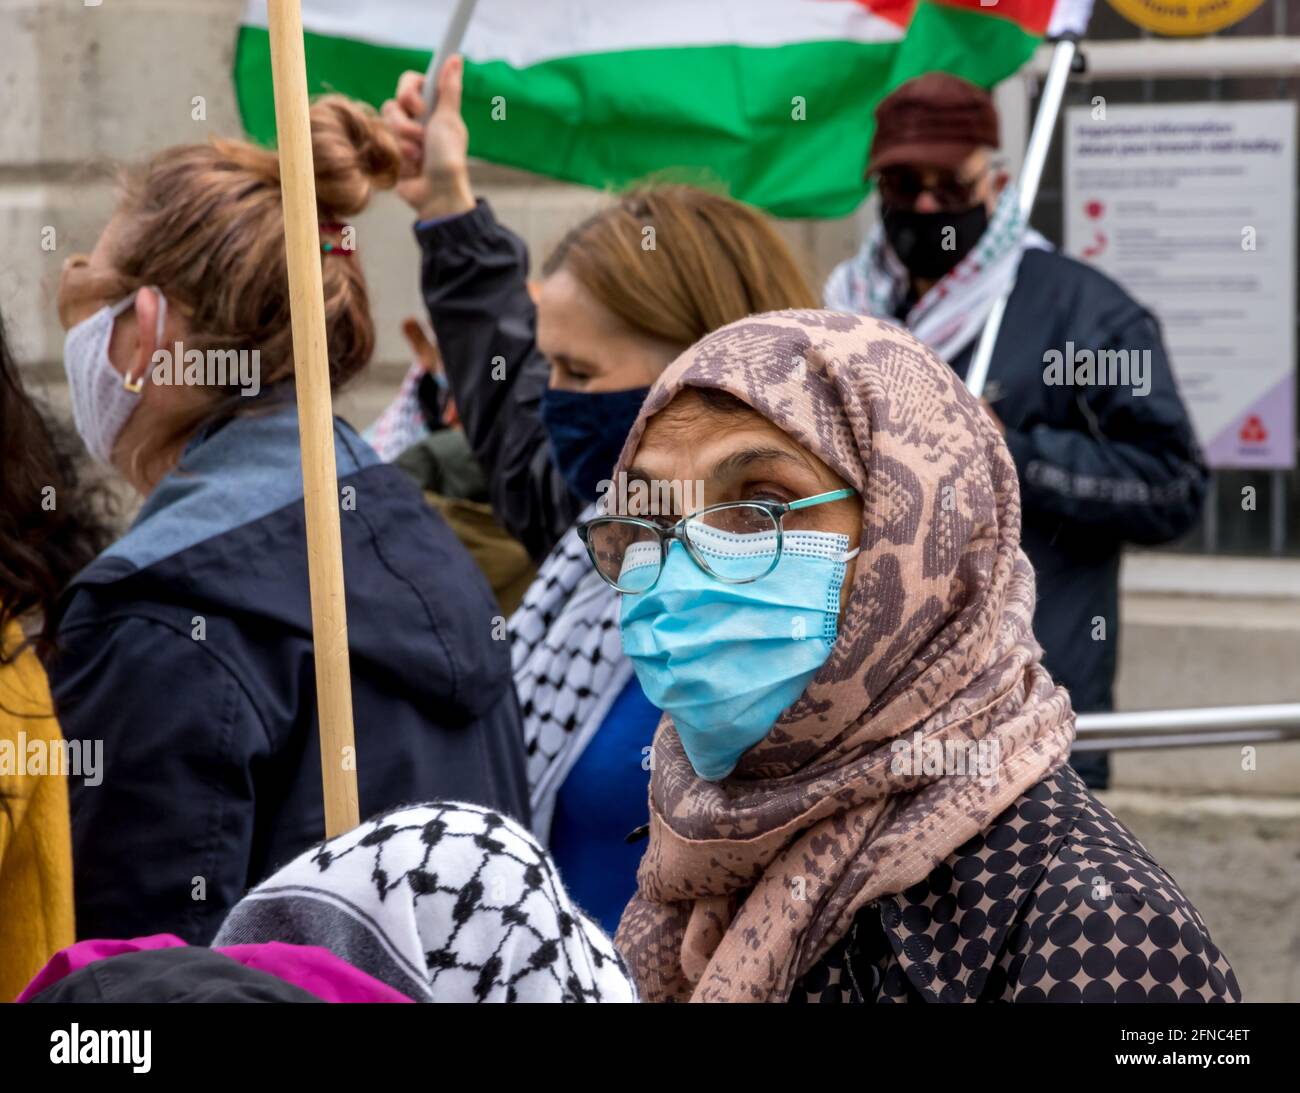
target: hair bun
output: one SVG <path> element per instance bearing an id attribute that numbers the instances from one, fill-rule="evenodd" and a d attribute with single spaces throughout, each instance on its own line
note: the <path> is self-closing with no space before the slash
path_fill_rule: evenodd
<path id="1" fill-rule="evenodd" d="M 397 144 L 374 110 L 366 105 L 336 94 L 320 97 L 312 106 L 310 113 L 318 206 L 323 214 L 344 217 L 361 212 L 368 204 L 375 189 L 389 189 L 398 181 L 401 162 Z"/>

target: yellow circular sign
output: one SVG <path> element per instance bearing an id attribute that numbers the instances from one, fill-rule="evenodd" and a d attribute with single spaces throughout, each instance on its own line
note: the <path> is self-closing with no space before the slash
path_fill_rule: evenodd
<path id="1" fill-rule="evenodd" d="M 1109 0 L 1110 5 L 1127 19 L 1141 27 L 1160 34 L 1175 36 L 1205 35 L 1222 29 L 1242 19 L 1261 5 L 1264 0 Z"/>

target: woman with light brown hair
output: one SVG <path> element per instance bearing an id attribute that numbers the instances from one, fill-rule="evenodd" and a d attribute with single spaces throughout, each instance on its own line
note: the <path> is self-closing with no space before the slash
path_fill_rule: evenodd
<path id="1" fill-rule="evenodd" d="M 399 194 L 416 210 L 425 299 L 466 435 L 487 476 L 495 515 L 543 565 L 510 624 L 516 686 L 522 706 L 535 833 L 548 844 L 574 898 L 611 931 L 632 891 L 640 846 L 625 837 L 646 822 L 647 754 L 659 712 L 645 699 L 619 646 L 616 596 L 597 577 L 571 527 L 596 502 L 649 386 L 674 357 L 709 331 L 757 311 L 816 304 L 789 250 L 764 215 L 726 197 L 685 185 L 647 186 L 621 196 L 568 233 L 543 264 L 537 304 L 529 298 L 527 249 L 473 193 L 468 178 L 466 128 L 460 115 L 461 61 L 454 57 L 441 70 L 437 108 L 424 124 L 420 74 L 406 73 L 383 113 L 404 154 Z"/>
<path id="2" fill-rule="evenodd" d="M 204 944 L 245 889 L 319 839 L 324 828 L 290 316 L 278 158 L 242 140 L 169 148 L 126 178 L 119 205 L 90 256 L 69 260 L 59 294 L 68 380 L 78 430 L 93 456 L 121 473 L 146 500 L 131 529 L 78 575 L 62 601 L 50 677 L 61 725 L 69 739 L 103 745 L 103 781 L 71 784 L 78 930 L 81 937 L 112 938 L 167 932 Z M 494 602 L 471 559 L 401 471 L 382 462 L 343 420 L 335 426 L 361 814 L 415 800 L 462 798 L 527 819 L 517 712 L 503 643 L 493 640 Z M 374 346 L 374 329 L 349 219 L 398 177 L 398 149 L 374 113 L 338 97 L 325 97 L 311 108 L 327 344 L 332 386 L 340 387 L 365 369 Z"/>

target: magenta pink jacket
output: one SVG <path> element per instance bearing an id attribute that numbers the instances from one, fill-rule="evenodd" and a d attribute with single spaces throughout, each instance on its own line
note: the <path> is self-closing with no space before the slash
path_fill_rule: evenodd
<path id="1" fill-rule="evenodd" d="M 331 1003 L 408 1003 L 412 1000 L 321 947 L 267 942 L 217 948 L 213 950 L 241 964 L 273 975 Z M 26 1002 L 70 974 L 94 962 L 138 951 L 183 947 L 186 943 L 173 934 L 157 934 L 128 940 L 95 939 L 78 942 L 56 953 L 18 996 L 17 1003 Z"/>

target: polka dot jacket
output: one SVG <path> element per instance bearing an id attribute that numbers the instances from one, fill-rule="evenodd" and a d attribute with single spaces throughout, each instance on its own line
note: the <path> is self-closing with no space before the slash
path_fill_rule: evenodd
<path id="1" fill-rule="evenodd" d="M 954 851 L 920 884 L 863 908 L 849 934 L 803 977 L 790 998 L 794 1002 L 1231 1002 L 1242 999 L 1236 978 L 1195 908 L 1132 834 L 1065 766 L 1027 791 L 979 835 Z"/>

